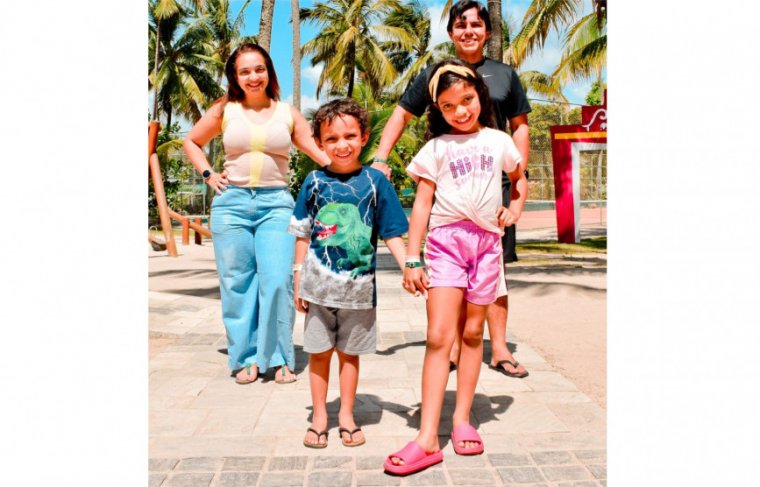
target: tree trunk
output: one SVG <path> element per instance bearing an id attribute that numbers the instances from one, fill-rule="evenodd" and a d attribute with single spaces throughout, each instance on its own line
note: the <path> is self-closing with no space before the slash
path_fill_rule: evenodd
<path id="1" fill-rule="evenodd" d="M 166 127 L 167 131 L 171 131 L 172 115 L 172 110 L 170 105 L 168 112 L 167 113 L 167 120 Z"/>
<path id="2" fill-rule="evenodd" d="M 300 88 L 301 82 L 300 78 L 301 74 L 301 61 L 300 38 L 300 21 L 299 0 L 291 0 L 293 47 L 293 68 L 294 72 L 293 81 L 293 106 L 300 111 L 301 107 L 300 94 L 301 86 Z"/>
<path id="3" fill-rule="evenodd" d="M 157 77 L 159 61 L 160 32 L 160 19 L 156 19 L 156 46 L 154 60 L 154 98 L 152 120 L 157 121 L 158 105 L 158 97 L 157 88 L 158 82 Z"/>
<path id="4" fill-rule="evenodd" d="M 258 44 L 268 52 L 270 51 L 271 35 L 273 19 L 273 15 L 275 0 L 262 0 L 262 7 L 258 38 Z"/>
<path id="5" fill-rule="evenodd" d="M 354 76 L 356 68 L 355 65 L 355 44 L 351 44 L 349 47 L 348 60 L 349 77 L 348 80 L 347 97 L 352 98 L 354 83 Z"/>
<path id="6" fill-rule="evenodd" d="M 486 47 L 487 53 L 487 57 L 500 62 L 503 58 L 502 39 L 502 31 L 501 0 L 488 0 L 487 5 L 491 23 L 491 33 Z"/>

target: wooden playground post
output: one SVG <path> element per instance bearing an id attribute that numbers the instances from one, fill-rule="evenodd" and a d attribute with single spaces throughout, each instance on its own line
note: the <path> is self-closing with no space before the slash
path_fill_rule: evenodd
<path id="1" fill-rule="evenodd" d="M 194 235 L 194 243 L 198 245 L 202 245 L 202 237 L 201 233 L 197 230 L 195 230 Z M 200 227 L 202 223 L 202 221 L 200 217 L 196 217 L 193 222 Z"/>
<path id="2" fill-rule="evenodd" d="M 149 124 L 149 170 L 153 183 L 162 228 L 169 256 L 175 257 L 178 255 L 172 231 L 171 222 L 168 206 L 165 194 L 161 172 L 158 157 L 155 152 L 157 143 L 157 138 L 160 126 L 159 122 L 152 120 Z"/>
<path id="3" fill-rule="evenodd" d="M 190 229 L 189 222 L 186 218 L 181 221 L 182 227 L 182 245 L 189 245 L 189 233 Z"/>

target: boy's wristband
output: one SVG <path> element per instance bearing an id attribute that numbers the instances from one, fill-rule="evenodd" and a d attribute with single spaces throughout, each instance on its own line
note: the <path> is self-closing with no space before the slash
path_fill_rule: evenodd
<path id="1" fill-rule="evenodd" d="M 293 264 L 293 272 L 302 271 L 303 265 L 302 263 L 298 264 Z"/>
<path id="2" fill-rule="evenodd" d="M 423 264 L 418 260 L 416 261 L 408 261 L 405 263 L 405 267 L 408 268 L 414 268 L 423 267 Z"/>
<path id="3" fill-rule="evenodd" d="M 387 163 L 389 159 L 385 158 L 373 157 L 372 161 L 373 163 L 376 162 Z"/>

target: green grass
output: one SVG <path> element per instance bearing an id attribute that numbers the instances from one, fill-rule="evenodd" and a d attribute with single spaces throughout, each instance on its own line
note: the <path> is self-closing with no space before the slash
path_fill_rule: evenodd
<path id="1" fill-rule="evenodd" d="M 518 254 L 572 254 L 595 253 L 607 253 L 607 236 L 599 236 L 586 239 L 582 239 L 580 243 L 572 244 L 553 242 L 544 242 L 518 243 L 516 249 Z"/>

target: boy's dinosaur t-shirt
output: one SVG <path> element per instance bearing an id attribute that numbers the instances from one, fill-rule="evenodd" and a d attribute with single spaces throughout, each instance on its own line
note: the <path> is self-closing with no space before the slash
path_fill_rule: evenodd
<path id="1" fill-rule="evenodd" d="M 364 166 L 353 173 L 339 174 L 326 169 L 312 171 L 303 182 L 288 229 L 290 233 L 298 237 L 310 238 L 310 245 L 303 263 L 300 281 L 300 298 L 327 307 L 353 309 L 369 309 L 376 306 L 375 276 L 377 238 L 387 239 L 405 234 L 408 229 L 408 221 L 392 185 L 380 171 Z"/>

